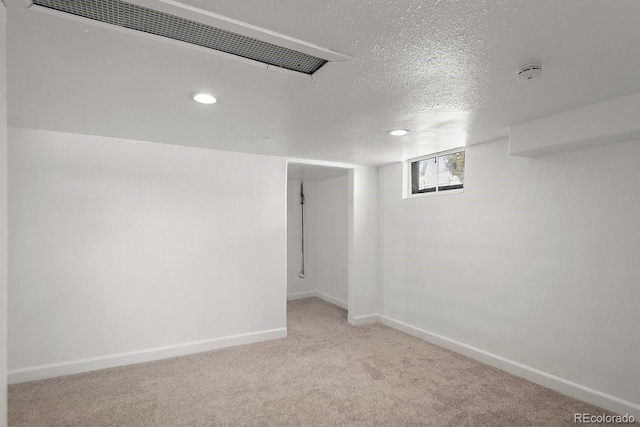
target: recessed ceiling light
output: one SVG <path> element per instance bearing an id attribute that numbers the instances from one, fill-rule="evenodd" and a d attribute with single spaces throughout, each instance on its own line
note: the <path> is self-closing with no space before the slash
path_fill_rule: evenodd
<path id="1" fill-rule="evenodd" d="M 199 103 L 206 104 L 213 104 L 217 102 L 217 99 L 213 96 L 207 93 L 199 92 L 194 92 L 189 95 L 191 99 Z"/>
<path id="2" fill-rule="evenodd" d="M 402 136 L 407 135 L 410 131 L 406 129 L 395 129 L 397 130 L 392 130 L 388 132 L 390 135 L 395 136 Z"/>

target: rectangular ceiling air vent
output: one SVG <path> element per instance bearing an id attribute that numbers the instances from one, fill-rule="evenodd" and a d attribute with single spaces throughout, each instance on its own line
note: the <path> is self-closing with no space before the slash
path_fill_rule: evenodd
<path id="1" fill-rule="evenodd" d="M 33 0 L 33 4 L 50 9 L 129 29 L 143 32 L 207 48 L 289 70 L 311 75 L 329 61 L 325 59 L 291 49 L 177 16 L 118 0 Z"/>

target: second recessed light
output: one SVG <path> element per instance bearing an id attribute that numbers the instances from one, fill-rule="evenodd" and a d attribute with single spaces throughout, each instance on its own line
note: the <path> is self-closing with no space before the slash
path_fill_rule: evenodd
<path id="1" fill-rule="evenodd" d="M 199 103 L 206 104 L 213 104 L 217 102 L 216 98 L 210 94 L 201 92 L 194 92 L 189 95 L 191 99 Z"/>
<path id="2" fill-rule="evenodd" d="M 406 129 L 395 129 L 397 130 L 392 130 L 388 132 L 390 135 L 395 136 L 402 136 L 407 135 L 410 131 Z"/>

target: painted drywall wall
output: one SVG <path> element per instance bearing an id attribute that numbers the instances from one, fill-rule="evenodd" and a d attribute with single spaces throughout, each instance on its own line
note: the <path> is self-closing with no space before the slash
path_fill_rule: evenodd
<path id="1" fill-rule="evenodd" d="M 48 375 L 60 366 L 69 368 L 57 373 L 72 373 L 74 364 L 92 368 L 105 366 L 111 356 L 124 363 L 169 355 L 223 345 L 286 336 L 286 229 L 286 166 L 283 158 L 191 148 L 136 141 L 15 128 L 9 128 L 9 210 L 10 214 L 9 323 L 9 369 L 15 381 Z"/>
<path id="2" fill-rule="evenodd" d="M 383 316 L 429 332 L 434 336 L 458 342 L 591 389 L 625 401 L 619 408 L 638 408 L 640 403 L 640 372 L 637 359 L 640 349 L 639 276 L 640 194 L 636 188 L 640 178 L 640 141 L 621 143 L 554 154 L 531 159 L 508 156 L 508 140 L 467 147 L 464 194 L 434 195 L 405 200 L 401 198 L 402 164 L 395 164 L 380 168 L 380 308 Z M 609 399 L 610 407 L 615 408 L 615 399 Z"/>
<path id="3" fill-rule="evenodd" d="M 4 4 L 0 3 L 0 427 L 5 426 L 7 422 L 6 364 L 7 348 L 7 270 L 8 266 L 7 259 L 8 252 L 7 243 L 8 239 L 7 226 L 7 133 L 7 82 L 6 41 L 6 10 Z"/>
<path id="4" fill-rule="evenodd" d="M 316 285 L 317 291 L 323 295 L 340 302 L 342 306 L 347 306 L 348 297 L 348 175 L 316 182 L 316 195 L 317 271 Z"/>
<path id="5" fill-rule="evenodd" d="M 301 248 L 302 244 L 301 227 L 300 180 L 288 180 L 287 185 L 287 294 L 289 298 L 310 297 L 316 290 L 316 183 L 311 181 L 305 182 L 305 256 L 305 276 L 303 280 L 299 276 L 301 269 Z"/>
<path id="6" fill-rule="evenodd" d="M 378 168 L 363 166 L 355 166 L 349 173 L 349 196 L 348 221 L 349 225 L 348 238 L 349 316 L 348 320 L 352 324 L 375 322 L 379 310 L 378 259 L 378 236 L 379 232 L 378 213 Z"/>

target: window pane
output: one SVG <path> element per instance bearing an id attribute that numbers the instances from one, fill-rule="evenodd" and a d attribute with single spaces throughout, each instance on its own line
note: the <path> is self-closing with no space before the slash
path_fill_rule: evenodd
<path id="1" fill-rule="evenodd" d="M 454 153 L 438 157 L 438 175 L 437 182 L 439 191 L 463 188 L 465 159 L 465 151 Z"/>
<path id="2" fill-rule="evenodd" d="M 437 183 L 437 159 L 435 158 L 425 159 L 411 163 L 412 181 L 412 193 L 414 194 L 434 191 Z"/>

